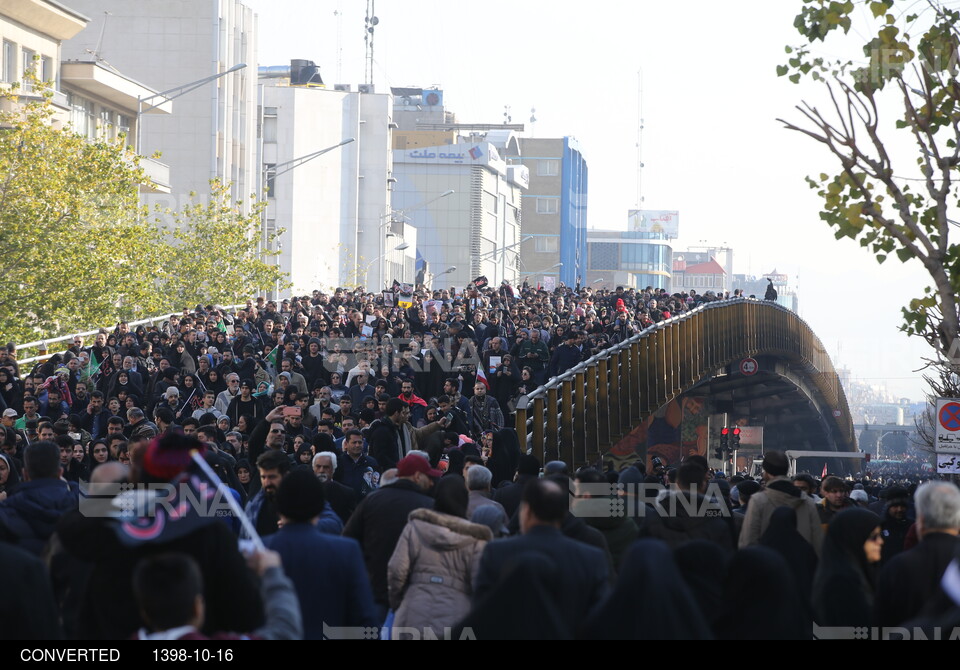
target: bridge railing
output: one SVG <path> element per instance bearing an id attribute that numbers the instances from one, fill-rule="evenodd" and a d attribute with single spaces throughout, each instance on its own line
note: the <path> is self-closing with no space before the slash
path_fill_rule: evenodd
<path id="1" fill-rule="evenodd" d="M 52 348 L 52 345 L 70 340 L 77 336 L 86 338 L 94 336 L 101 330 L 97 328 L 80 332 L 74 332 L 69 334 L 16 345 L 18 357 L 17 364 L 23 365 L 45 360 L 60 349 Z M 126 323 L 132 329 L 142 325 L 152 327 L 169 319 L 174 316 L 179 316 L 183 314 L 182 310 L 178 312 L 168 312 L 163 314 Z M 246 305 L 243 303 L 222 308 L 227 311 L 243 309 Z M 26 358 L 20 358 L 24 353 L 34 354 Z M 105 327 L 111 333 L 114 327 Z M 69 346 L 62 348 L 66 350 Z"/>
<path id="2" fill-rule="evenodd" d="M 774 354 L 802 367 L 822 399 L 823 404 L 832 410 L 829 419 L 837 429 L 838 440 L 852 449 L 856 438 L 845 395 L 830 359 L 819 338 L 798 315 L 774 302 L 742 298 L 709 303 L 654 325 L 628 339 L 601 352 L 519 399 L 514 420 L 518 435 L 526 435 L 528 448 L 544 462 L 558 458 L 572 464 L 593 462 L 652 413 L 698 383 L 701 379 L 743 358 Z"/>

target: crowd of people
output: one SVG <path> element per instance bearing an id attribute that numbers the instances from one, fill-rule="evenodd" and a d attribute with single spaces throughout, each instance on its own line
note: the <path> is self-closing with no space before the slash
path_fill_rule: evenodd
<path id="1" fill-rule="evenodd" d="M 786 457 L 768 451 L 762 481 L 713 473 L 701 456 L 647 473 L 641 463 L 615 473 L 540 461 L 522 447 L 509 419 L 516 397 L 646 326 L 721 296 L 561 287 L 554 292 L 505 285 L 387 296 L 341 290 L 275 303 L 260 299 L 231 314 L 213 305 L 200 306 L 155 328 L 103 330 L 90 342 L 75 336 L 67 349 L 27 370 L 17 364 L 15 347 L 0 348 L 0 569 L 13 576 L 0 620 L 0 635 L 17 639 L 192 639 L 245 636 L 277 639 L 381 636 L 507 638 L 810 638 L 819 626 L 890 625 L 955 616 L 959 600 L 939 586 L 960 532 L 960 493 L 953 484 L 936 482 L 905 488 L 836 478 L 786 477 Z M 196 453 L 229 494 L 230 506 L 205 515 L 176 506 L 165 527 L 124 503 L 161 485 L 197 486 Z M 904 597 L 902 571 L 933 558 L 939 571 L 913 575 L 923 592 Z M 109 514 L 91 514 L 84 501 L 97 491 L 113 505 Z M 661 487 L 657 500 L 636 497 L 639 485 Z M 612 486 L 597 514 L 595 484 Z"/>

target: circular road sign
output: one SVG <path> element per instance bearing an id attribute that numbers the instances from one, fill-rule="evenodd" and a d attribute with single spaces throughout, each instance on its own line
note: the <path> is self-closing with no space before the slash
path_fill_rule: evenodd
<path id="1" fill-rule="evenodd" d="M 753 358 L 746 358 L 741 360 L 739 367 L 741 373 L 746 376 L 751 376 L 757 373 L 759 369 L 759 363 Z"/>
<path id="2" fill-rule="evenodd" d="M 952 402 L 944 405 L 940 410 L 938 418 L 940 424 L 945 430 L 952 431 L 960 430 L 960 403 Z"/>

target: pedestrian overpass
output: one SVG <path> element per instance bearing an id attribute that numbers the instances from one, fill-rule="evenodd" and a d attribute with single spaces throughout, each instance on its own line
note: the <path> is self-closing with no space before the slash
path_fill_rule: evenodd
<path id="1" fill-rule="evenodd" d="M 525 435 L 530 451 L 544 462 L 560 458 L 575 467 L 604 458 L 618 464 L 666 452 L 649 433 L 664 432 L 657 425 L 681 432 L 679 443 L 666 464 L 675 464 L 684 454 L 701 453 L 719 468 L 721 461 L 713 458 L 722 424 L 744 426 L 744 434 L 761 435 L 763 449 L 798 449 L 837 452 L 839 459 L 829 463 L 831 472 L 849 470 L 857 465 L 840 454 L 857 451 L 857 441 L 847 402 L 837 374 L 819 338 L 797 314 L 773 302 L 750 299 L 735 299 L 709 303 L 654 325 L 623 342 L 605 350 L 519 399 L 515 416 L 517 435 Z M 761 451 L 755 443 L 740 453 L 741 464 Z M 694 425 L 684 426 L 689 410 L 701 412 Z"/>

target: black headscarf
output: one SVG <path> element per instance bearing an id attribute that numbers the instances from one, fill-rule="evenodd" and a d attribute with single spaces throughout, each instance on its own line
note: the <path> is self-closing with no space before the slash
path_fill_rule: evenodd
<path id="1" fill-rule="evenodd" d="M 464 480 L 461 475 L 452 475 L 448 477 L 442 477 L 434 490 L 435 495 L 434 510 L 441 513 L 448 514 L 462 518 L 466 518 L 469 497 Z"/>
<path id="2" fill-rule="evenodd" d="M 754 546 L 741 549 L 731 560 L 723 591 L 724 610 L 714 629 L 718 638 L 729 640 L 783 640 L 811 639 L 811 625 L 808 608 L 803 606 L 799 590 L 786 561 L 775 551 L 766 547 Z"/>
<path id="3" fill-rule="evenodd" d="M 492 485 L 495 489 L 504 481 L 511 482 L 517 470 L 521 454 L 516 433 L 513 429 L 505 428 L 493 433 L 492 453 L 486 464 L 492 474 Z"/>
<path id="4" fill-rule="evenodd" d="M 713 626 L 720 614 L 723 598 L 723 586 L 727 571 L 727 553 L 715 542 L 697 539 L 686 543 L 674 549 L 674 559 L 679 570 L 700 608 L 701 613 L 709 625 Z"/>
<path id="5" fill-rule="evenodd" d="M 863 508 L 850 508 L 835 515 L 829 525 L 822 549 L 820 561 L 814 580 L 813 595 L 814 620 L 821 626 L 870 626 L 872 622 L 873 594 L 875 567 L 868 563 L 863 547 L 873 530 L 881 525 L 881 517 Z"/>
<path id="6" fill-rule="evenodd" d="M 0 485 L 0 491 L 6 492 L 8 497 L 14 493 L 15 493 L 21 480 L 19 472 L 13 461 L 6 453 L 0 452 L 0 457 L 5 461 L 9 471 L 8 477 L 6 481 L 3 485 Z"/>
<path id="7" fill-rule="evenodd" d="M 448 468 L 443 476 L 444 478 L 451 477 L 455 475 L 461 475 L 465 461 L 463 452 L 458 449 L 451 449 L 448 453 Z"/>
<path id="8" fill-rule="evenodd" d="M 461 639 L 466 629 L 471 631 L 477 640 L 555 640 L 570 639 L 571 635 L 556 610 L 557 594 L 563 589 L 558 568 L 551 558 L 543 554 L 532 552 L 525 552 L 514 557 L 497 584 L 480 602 L 476 603 L 468 615 L 452 632 L 452 639 Z"/>
<path id="9" fill-rule="evenodd" d="M 711 632 L 674 562 L 672 553 L 663 541 L 646 539 L 635 541 L 624 557 L 616 587 L 585 624 L 582 633 L 583 639 L 684 640 L 712 639 Z"/>
<path id="10" fill-rule="evenodd" d="M 776 551 L 785 559 L 795 580 L 802 598 L 808 606 L 811 598 L 814 577 L 818 561 L 816 553 L 811 544 L 804 539 L 797 530 L 797 518 L 796 511 L 787 505 L 774 509 L 766 530 L 760 540 L 760 544 Z"/>

